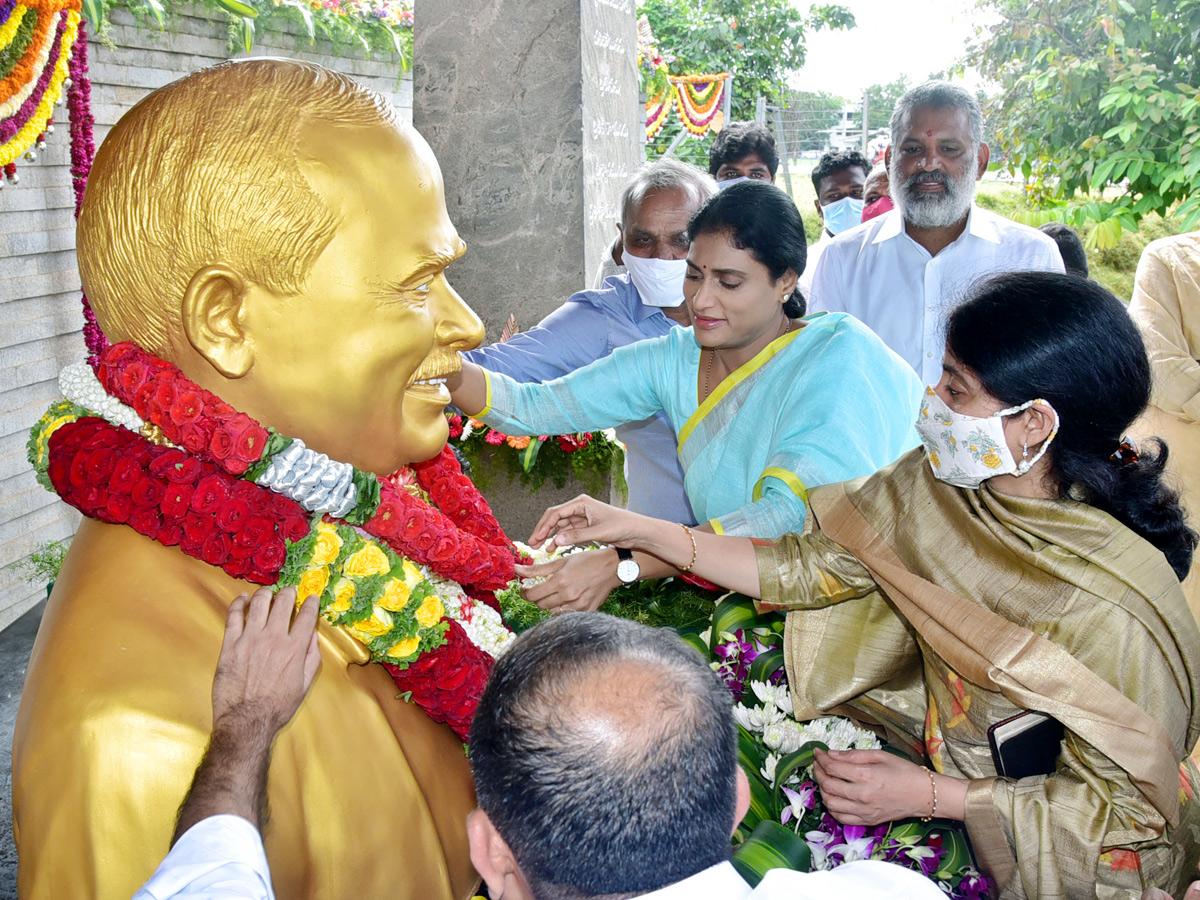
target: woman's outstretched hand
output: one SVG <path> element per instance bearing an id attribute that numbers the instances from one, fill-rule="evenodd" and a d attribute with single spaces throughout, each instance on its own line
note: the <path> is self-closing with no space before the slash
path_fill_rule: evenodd
<path id="1" fill-rule="evenodd" d="M 548 508 L 537 524 L 529 540 L 530 546 L 539 547 L 551 539 L 559 547 L 591 542 L 611 544 L 615 546 L 650 550 L 650 536 L 653 532 L 651 525 L 662 527 L 663 522 L 606 504 L 584 494 L 570 501 Z"/>
<path id="2" fill-rule="evenodd" d="M 543 580 L 521 589 L 523 598 L 543 609 L 555 612 L 576 611 L 591 611 L 597 609 L 621 583 L 616 576 L 617 560 L 615 552 L 611 548 L 578 552 L 541 564 L 526 566 L 516 565 L 516 573 L 523 578 L 539 578 Z"/>

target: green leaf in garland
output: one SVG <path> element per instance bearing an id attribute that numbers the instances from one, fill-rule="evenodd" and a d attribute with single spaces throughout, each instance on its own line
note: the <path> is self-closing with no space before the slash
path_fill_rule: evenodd
<path id="1" fill-rule="evenodd" d="M 389 35 L 392 41 L 396 55 L 401 56 L 402 66 L 405 54 L 401 39 L 398 33 L 390 26 L 386 22 L 380 21 L 379 24 Z"/>
<path id="2" fill-rule="evenodd" d="M 311 45 L 315 41 L 315 27 L 314 20 L 311 9 L 305 3 L 298 0 L 294 0 L 286 4 L 298 12 L 304 24 Z"/>
<path id="3" fill-rule="evenodd" d="M 257 17 L 258 13 L 257 9 L 242 0 L 216 0 L 220 5 L 235 16 L 245 19 L 253 19 Z"/>
<path id="4" fill-rule="evenodd" d="M 357 491 L 356 495 L 357 500 L 354 508 L 343 517 L 344 521 L 352 525 L 361 526 L 371 519 L 378 509 L 380 502 L 380 486 L 378 478 L 374 474 L 355 469 L 352 479 Z"/>
<path id="5" fill-rule="evenodd" d="M 692 631 L 690 632 L 681 632 L 679 636 L 686 643 L 698 651 L 706 661 L 711 657 L 711 650 L 698 633 Z"/>
<path id="6" fill-rule="evenodd" d="M 165 27 L 165 9 L 159 0 L 141 0 L 146 9 L 156 21 L 160 28 Z"/>
<path id="7" fill-rule="evenodd" d="M 938 879 L 947 879 L 956 874 L 964 867 L 971 864 L 971 856 L 969 846 L 965 835 L 959 830 L 954 828 L 939 829 L 942 834 L 942 848 L 945 854 L 941 860 L 937 874 Z"/>
<path id="8" fill-rule="evenodd" d="M 713 635 L 732 634 L 739 630 L 746 631 L 760 627 L 770 627 L 773 623 L 771 619 L 756 612 L 752 600 L 741 594 L 728 594 L 717 604 L 713 617 Z"/>
<path id="9" fill-rule="evenodd" d="M 254 17 L 244 16 L 239 21 L 238 30 L 241 40 L 242 45 L 246 53 L 250 53 L 254 42 L 255 30 Z M 224 5 L 232 2 L 236 2 L 236 0 L 217 0 Z"/>
<path id="10" fill-rule="evenodd" d="M 82 6 L 83 12 L 88 22 L 90 33 L 94 34 L 100 30 L 104 21 L 104 9 L 103 0 L 83 0 Z"/>
<path id="11" fill-rule="evenodd" d="M 779 823 L 771 821 L 762 821 L 754 830 L 746 841 L 732 853 L 731 861 L 741 876 L 753 887 L 757 886 L 767 872 L 773 869 L 782 868 L 805 872 L 811 870 L 811 851 L 804 839 Z"/>
<path id="12" fill-rule="evenodd" d="M 786 784 L 788 777 L 794 772 L 811 766 L 815 760 L 815 752 L 817 748 L 828 751 L 828 746 L 822 742 L 814 741 L 805 744 L 793 753 L 782 756 L 776 766 L 775 773 L 775 787 Z"/>
<path id="13" fill-rule="evenodd" d="M 530 472 L 537 458 L 543 442 L 540 438 L 532 438 L 529 443 L 520 453 L 520 463 L 524 472 Z"/>
<path id="14" fill-rule="evenodd" d="M 274 429 L 268 428 L 268 438 L 263 447 L 262 453 L 258 461 L 249 467 L 243 477 L 251 481 L 256 481 L 269 467 L 273 458 L 292 444 L 294 439 L 283 436 Z"/>
<path id="15" fill-rule="evenodd" d="M 774 647 L 759 654 L 750 665 L 747 681 L 768 682 L 772 675 L 784 666 L 784 655 L 782 649 Z"/>

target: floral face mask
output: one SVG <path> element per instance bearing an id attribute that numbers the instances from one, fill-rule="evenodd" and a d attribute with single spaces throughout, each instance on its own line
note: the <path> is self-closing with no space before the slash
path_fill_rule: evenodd
<path id="1" fill-rule="evenodd" d="M 1043 400 L 1037 399 L 999 411 L 987 417 L 968 416 L 951 410 L 931 387 L 927 387 L 916 426 L 926 450 L 931 469 L 938 479 L 959 487 L 975 489 L 985 480 L 1000 474 L 1024 475 L 1042 457 L 1057 434 L 1059 421 L 1057 412 Z M 1054 428 L 1033 457 L 1015 461 L 1005 439 L 1003 418 L 1022 412 L 1036 404 L 1046 406 L 1054 416 Z"/>

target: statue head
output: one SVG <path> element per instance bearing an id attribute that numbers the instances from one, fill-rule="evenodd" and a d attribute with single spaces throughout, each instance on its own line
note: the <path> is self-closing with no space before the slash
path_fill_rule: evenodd
<path id="1" fill-rule="evenodd" d="M 93 166 L 78 226 L 78 255 L 82 281 L 102 329 L 111 341 L 131 340 L 178 365 L 191 378 L 266 424 L 342 461 L 382 474 L 437 453 L 447 436 L 443 411 L 450 397 L 440 380 L 460 367 L 458 353 L 482 340 L 482 324 L 446 281 L 444 269 L 465 250 L 446 212 L 440 168 L 424 139 L 397 120 L 387 99 L 317 64 L 258 58 L 206 68 L 152 93 L 122 117 L 102 145 Z"/>

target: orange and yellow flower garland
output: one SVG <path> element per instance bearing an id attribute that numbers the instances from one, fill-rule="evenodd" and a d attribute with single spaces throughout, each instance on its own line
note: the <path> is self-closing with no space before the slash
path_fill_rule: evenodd
<path id="1" fill-rule="evenodd" d="M 652 140 L 664 125 L 672 109 L 677 109 L 683 124 L 691 134 L 700 136 L 711 130 L 719 133 L 723 126 L 724 116 L 721 108 L 729 73 L 668 76 L 666 87 L 658 94 L 650 98 L 646 104 L 646 138 Z"/>
<path id="2" fill-rule="evenodd" d="M 61 96 L 68 74 L 72 51 L 79 33 L 81 0 L 8 0 L 0 4 L 0 167 L 10 179 L 15 175 L 15 161 L 42 141 L 52 121 L 53 109 Z"/>

